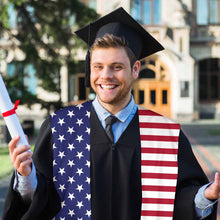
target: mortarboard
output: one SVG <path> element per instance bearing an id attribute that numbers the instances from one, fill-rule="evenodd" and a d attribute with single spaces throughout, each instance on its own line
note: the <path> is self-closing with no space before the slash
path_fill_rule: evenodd
<path id="1" fill-rule="evenodd" d="M 106 34 L 111 34 L 116 36 L 121 37 L 126 41 L 127 45 L 132 51 L 135 55 L 137 59 L 141 59 L 157 52 L 164 49 L 162 45 L 154 38 L 136 21 L 121 7 L 91 23 L 75 32 L 81 39 L 87 43 L 90 48 L 94 42 L 96 38 L 102 37 Z M 86 58 L 86 76 L 85 83 L 87 87 L 90 87 L 90 60 L 89 49 Z"/>

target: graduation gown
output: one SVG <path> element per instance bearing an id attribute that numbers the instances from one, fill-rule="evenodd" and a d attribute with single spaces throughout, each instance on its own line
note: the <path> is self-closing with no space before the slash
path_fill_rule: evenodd
<path id="1" fill-rule="evenodd" d="M 109 141 L 101 125 L 95 112 L 92 107 L 91 114 L 91 135 L 90 139 L 91 147 L 91 189 L 92 199 L 91 203 L 92 213 L 92 220 L 140 220 L 141 210 L 141 164 L 140 139 L 138 117 L 138 111 L 127 128 L 118 140 L 116 144 L 112 145 Z M 49 118 L 43 124 L 35 148 L 33 158 L 37 171 L 38 185 L 31 204 L 25 204 L 18 193 L 13 190 L 13 183 L 14 175 L 12 178 L 5 204 L 3 219 L 7 220 L 16 219 L 30 220 L 39 219 L 51 219 L 59 212 L 61 202 L 53 182 L 53 142 Z M 208 182 L 208 180 L 197 161 L 192 152 L 191 146 L 182 131 L 180 131 L 179 141 L 178 164 L 178 175 L 173 220 L 192 220 L 196 219 L 194 211 L 194 197 L 200 187 Z M 216 219 L 216 204 L 215 209 L 210 216 L 205 219 L 212 220 Z"/>

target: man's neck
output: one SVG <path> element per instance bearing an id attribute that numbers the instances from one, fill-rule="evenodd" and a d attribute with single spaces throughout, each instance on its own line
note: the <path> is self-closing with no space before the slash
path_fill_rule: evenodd
<path id="1" fill-rule="evenodd" d="M 98 97 L 98 100 L 101 106 L 107 110 L 107 111 L 113 115 L 117 114 L 119 112 L 125 108 L 130 102 L 131 100 L 131 95 L 129 100 L 128 98 L 128 101 L 121 103 L 122 104 L 117 103 L 117 105 L 113 103 L 105 103 L 100 101 Z"/>

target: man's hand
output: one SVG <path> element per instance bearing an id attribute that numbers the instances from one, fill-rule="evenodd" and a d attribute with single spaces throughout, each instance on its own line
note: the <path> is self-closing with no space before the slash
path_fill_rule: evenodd
<path id="1" fill-rule="evenodd" d="M 32 157 L 32 152 L 27 150 L 29 150 L 32 148 L 28 145 L 25 145 L 17 147 L 16 144 L 17 146 L 18 141 L 20 138 L 21 137 L 17 136 L 10 141 L 9 146 L 10 155 L 11 161 L 14 167 L 22 176 L 26 176 L 30 175 L 32 168 L 31 163 L 32 165 L 32 160 L 31 155 Z"/>
<path id="2" fill-rule="evenodd" d="M 215 200 L 219 198 L 220 198 L 220 177 L 218 172 L 216 172 L 214 180 L 214 182 L 205 189 L 205 197 L 210 200 Z"/>

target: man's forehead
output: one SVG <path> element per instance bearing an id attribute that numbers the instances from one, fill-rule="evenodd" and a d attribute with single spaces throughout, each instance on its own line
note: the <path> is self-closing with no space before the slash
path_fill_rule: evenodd
<path id="1" fill-rule="evenodd" d="M 92 51 L 91 56 L 91 61 L 94 62 L 100 62 L 104 60 L 104 61 L 111 61 L 113 63 L 124 63 L 126 59 L 127 60 L 129 61 L 129 58 L 127 54 L 125 49 L 123 47 L 119 47 L 115 48 L 113 47 L 109 47 L 111 48 L 96 48 Z"/>

